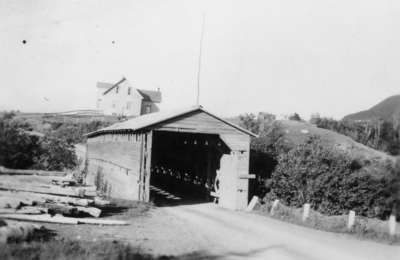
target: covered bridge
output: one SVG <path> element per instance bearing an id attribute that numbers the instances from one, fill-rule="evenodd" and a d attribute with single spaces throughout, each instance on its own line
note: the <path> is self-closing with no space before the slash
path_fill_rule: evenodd
<path id="1" fill-rule="evenodd" d="M 250 139 L 254 134 L 208 112 L 200 106 L 169 112 L 159 112 L 145 115 L 128 120 L 88 134 L 87 145 L 87 170 L 86 182 L 94 185 L 109 197 L 133 200 L 149 201 L 151 196 L 150 187 L 159 187 L 182 196 L 194 197 L 209 200 L 216 198 L 222 207 L 233 209 L 242 209 L 247 206 L 248 200 L 249 174 L 249 163 Z"/>

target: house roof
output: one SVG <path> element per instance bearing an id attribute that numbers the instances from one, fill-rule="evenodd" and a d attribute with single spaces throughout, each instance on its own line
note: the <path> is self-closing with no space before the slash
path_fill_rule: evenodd
<path id="1" fill-rule="evenodd" d="M 203 112 L 228 125 L 244 133 L 257 138 L 257 135 L 251 132 L 212 114 L 202 108 L 202 106 L 194 106 L 189 108 L 177 110 L 169 111 L 164 111 L 153 113 L 143 115 L 126 121 L 114 124 L 110 126 L 87 134 L 88 137 L 92 137 L 98 135 L 109 133 L 116 133 L 126 131 L 133 131 L 135 132 L 175 118 L 194 112 L 198 111 Z"/>
<path id="2" fill-rule="evenodd" d="M 146 90 L 142 89 L 137 89 L 138 93 L 143 97 L 143 101 L 149 101 L 157 103 L 161 102 L 161 92 L 159 91 Z"/>
<path id="3" fill-rule="evenodd" d="M 125 76 L 124 78 L 123 78 L 119 81 L 106 90 L 103 94 L 104 95 L 105 95 L 111 91 L 113 89 L 126 80 Z"/>

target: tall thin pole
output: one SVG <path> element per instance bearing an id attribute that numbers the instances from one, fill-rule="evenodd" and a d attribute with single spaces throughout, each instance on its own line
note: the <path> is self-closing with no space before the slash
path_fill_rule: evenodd
<path id="1" fill-rule="evenodd" d="M 202 49 L 204 33 L 205 21 L 205 13 L 203 13 L 202 22 L 201 32 L 200 45 L 198 61 L 198 65 L 197 82 L 197 94 L 196 103 L 199 107 L 200 103 L 200 81 L 201 65 Z"/>

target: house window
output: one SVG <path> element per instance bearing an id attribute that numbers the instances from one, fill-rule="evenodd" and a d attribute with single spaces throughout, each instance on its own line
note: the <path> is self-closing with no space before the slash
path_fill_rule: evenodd
<path id="1" fill-rule="evenodd" d="M 131 87 L 128 87 L 128 95 L 131 95 Z"/>
<path id="2" fill-rule="evenodd" d="M 116 92 L 118 95 L 119 90 L 119 86 L 117 86 L 116 88 Z"/>
<path id="3" fill-rule="evenodd" d="M 147 114 L 151 112 L 151 105 L 146 105 L 145 109 L 145 113 Z"/>
<path id="4" fill-rule="evenodd" d="M 131 102 L 127 102 L 126 107 L 128 109 L 132 108 L 131 107 Z"/>

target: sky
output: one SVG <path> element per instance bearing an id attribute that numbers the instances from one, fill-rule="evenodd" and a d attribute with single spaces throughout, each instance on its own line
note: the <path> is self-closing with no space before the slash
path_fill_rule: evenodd
<path id="1" fill-rule="evenodd" d="M 162 110 L 195 105 L 199 50 L 202 17 L 205 13 L 205 24 L 200 81 L 200 103 L 209 111 L 221 116 L 231 116 L 248 112 L 255 113 L 261 111 L 282 115 L 298 112 L 304 119 L 315 113 L 328 117 L 341 118 L 347 114 L 367 109 L 390 95 L 400 94 L 400 1 L 392 0 L 250 0 L 246 1 L 226 0 L 112 0 L 0 0 L 0 110 L 20 110 L 26 112 L 58 112 L 76 109 L 96 109 L 96 81 L 116 82 L 124 76 L 137 88 L 152 89 L 160 88 L 163 95 Z"/>

